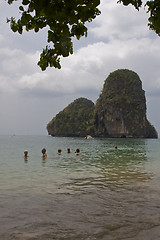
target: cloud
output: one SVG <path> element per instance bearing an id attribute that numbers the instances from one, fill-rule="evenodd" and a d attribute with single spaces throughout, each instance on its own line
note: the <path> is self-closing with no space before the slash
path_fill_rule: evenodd
<path id="1" fill-rule="evenodd" d="M 101 0 L 100 8 L 102 13 L 92 23 L 88 25 L 89 38 L 80 41 L 76 41 L 76 49 L 73 55 L 67 58 L 61 59 L 62 69 L 60 70 L 52 68 L 42 72 L 37 65 L 41 49 L 45 46 L 46 31 L 39 32 L 41 34 L 25 33 L 22 36 L 11 31 L 6 23 L 6 17 L 15 16 L 17 13 L 17 3 L 15 2 L 12 6 L 8 6 L 5 1 L 0 1 L 0 6 L 2 10 L 2 21 L 0 24 L 0 109 L 3 114 L 4 129 L 6 123 L 5 118 L 15 117 L 13 127 L 11 124 L 9 132 L 12 128 L 23 133 L 23 122 L 27 125 L 27 116 L 35 116 L 28 120 L 28 127 L 32 133 L 33 125 L 38 126 L 36 131 L 43 131 L 40 129 L 45 128 L 44 122 L 48 121 L 59 111 L 66 107 L 70 102 L 79 97 L 86 97 L 94 101 L 97 99 L 103 87 L 104 81 L 108 77 L 109 73 L 122 68 L 126 68 L 137 72 L 142 82 L 143 88 L 146 92 L 150 110 L 149 111 L 151 122 L 159 122 L 160 116 L 154 113 L 155 105 L 152 108 L 152 102 L 159 106 L 160 96 L 160 70 L 159 66 L 160 58 L 159 52 L 160 38 L 147 28 L 147 17 L 146 10 L 141 9 L 139 12 L 132 6 L 125 7 L 112 0 Z M 4 110 L 4 100 L 7 106 Z M 45 108 L 45 115 L 41 112 Z M 156 116 L 156 120 L 151 118 Z"/>
<path id="2" fill-rule="evenodd" d="M 149 33 L 147 26 L 147 21 L 148 15 L 146 12 L 147 10 L 142 8 L 138 11 L 131 5 L 127 6 L 127 7 L 122 4 L 117 4 L 117 2 L 115 1 L 110 0 L 104 1 L 106 0 L 101 0 L 100 8 L 101 12 L 101 15 L 97 17 L 91 30 L 94 35 L 99 38 L 102 38 L 107 40 L 111 40 L 115 38 L 120 39 L 124 39 L 133 38 L 135 37 L 140 38 L 148 35 Z"/>
<path id="3" fill-rule="evenodd" d="M 0 70 L 1 74 L 0 78 L 1 80 L 0 89 L 6 91 L 12 90 L 35 94 L 40 97 L 44 94 L 46 96 L 54 95 L 62 95 L 76 93 L 80 93 L 92 91 L 98 94 L 102 88 L 104 81 L 110 72 L 114 71 L 120 68 L 128 68 L 137 72 L 143 81 L 143 84 L 146 90 L 151 92 L 160 88 L 160 81 L 159 79 L 160 71 L 157 65 L 160 60 L 160 56 L 156 54 L 158 53 L 160 39 L 141 38 L 141 40 L 135 38 L 131 39 L 127 39 L 123 41 L 117 39 L 107 42 L 109 43 L 100 42 L 81 48 L 71 56 L 62 60 L 62 70 L 53 69 L 49 69 L 43 73 L 36 64 L 39 54 L 39 52 L 27 54 L 21 50 L 13 49 L 15 50 L 5 49 L 1 49 L 1 63 Z M 154 77 L 154 82 L 149 80 Z"/>
<path id="4" fill-rule="evenodd" d="M 17 91 L 17 85 L 18 81 L 22 78 L 24 74 L 28 74 L 31 75 L 37 70 L 39 70 L 36 64 L 38 54 L 36 53 L 33 54 L 29 53 L 27 54 L 23 51 L 19 49 L 15 49 L 3 48 L 1 46 L 0 51 L 0 63 L 1 61 L 0 70 L 0 74 L 1 72 L 0 79 L 1 83 L 4 82 L 7 84 L 1 84 L 0 86 L 0 90 L 3 91 L 8 91 L 12 90 L 13 91 Z"/>

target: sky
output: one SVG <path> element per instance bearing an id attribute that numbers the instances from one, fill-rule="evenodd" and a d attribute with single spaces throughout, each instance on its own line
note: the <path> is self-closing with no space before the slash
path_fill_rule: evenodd
<path id="1" fill-rule="evenodd" d="M 88 38 L 83 37 L 79 40 L 74 39 L 73 42 L 74 53 L 67 58 L 61 59 L 61 69 L 48 68 L 46 71 L 42 71 L 37 65 L 41 51 L 47 45 L 47 34 L 46 30 L 42 30 L 38 33 L 30 32 L 25 32 L 21 35 L 17 33 L 13 33 L 6 21 L 7 17 L 18 16 L 18 1 L 9 6 L 5 0 L 0 0 L 0 7 L 1 12 L 0 19 L 0 110 L 1 114 L 0 121 L 0 134 L 13 135 L 47 135 L 46 125 L 57 113 L 67 107 L 71 102 L 80 97 L 84 97 L 92 100 L 95 104 L 103 88 L 104 81 L 110 73 L 118 69 L 127 69 L 135 71 L 139 76 L 142 82 L 142 86 L 146 96 L 147 110 L 147 118 L 156 129 L 160 137 L 160 113 L 159 109 L 160 103 L 160 56 L 159 52 L 160 42 L 160 38 L 148 26 L 148 20 L 147 10 L 142 7 L 140 11 L 135 10 L 134 6 L 125 6 L 117 4 L 117 0 L 102 0 L 100 5 L 101 15 L 87 25 L 88 29 Z"/>

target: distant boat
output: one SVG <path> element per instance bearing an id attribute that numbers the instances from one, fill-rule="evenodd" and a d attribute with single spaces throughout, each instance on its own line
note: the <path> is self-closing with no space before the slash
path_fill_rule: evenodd
<path id="1" fill-rule="evenodd" d="M 92 136 L 88 135 L 86 135 L 85 139 L 92 139 Z"/>

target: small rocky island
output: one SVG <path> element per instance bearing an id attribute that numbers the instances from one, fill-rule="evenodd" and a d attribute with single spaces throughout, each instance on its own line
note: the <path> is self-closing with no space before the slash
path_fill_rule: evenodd
<path id="1" fill-rule="evenodd" d="M 158 136 L 155 128 L 151 125 L 147 119 L 146 114 L 146 102 L 145 93 L 142 87 L 142 83 L 138 75 L 134 72 L 130 70 L 125 69 L 121 69 L 111 73 L 105 81 L 102 92 L 99 97 L 95 105 L 93 102 L 85 98 L 80 98 L 76 100 L 72 103 L 67 106 L 64 110 L 59 113 L 49 122 L 47 126 L 48 134 L 54 136 L 82 136 L 91 135 L 97 137 L 114 137 L 121 138 L 119 137 L 142 138 L 157 138 Z"/>
<path id="2" fill-rule="evenodd" d="M 60 112 L 49 122 L 47 126 L 48 134 L 54 136 L 67 136 L 71 137 L 80 136 L 85 136 L 87 132 L 88 133 L 94 135 L 94 124 L 93 126 L 94 118 L 94 110 L 95 106 L 93 102 L 92 101 L 85 98 L 79 98 L 67 106 L 64 110 Z"/>

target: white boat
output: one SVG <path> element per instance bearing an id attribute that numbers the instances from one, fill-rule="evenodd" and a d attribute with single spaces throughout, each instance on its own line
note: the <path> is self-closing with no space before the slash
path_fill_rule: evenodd
<path id="1" fill-rule="evenodd" d="M 92 139 L 92 136 L 88 135 L 86 135 L 85 139 Z"/>

